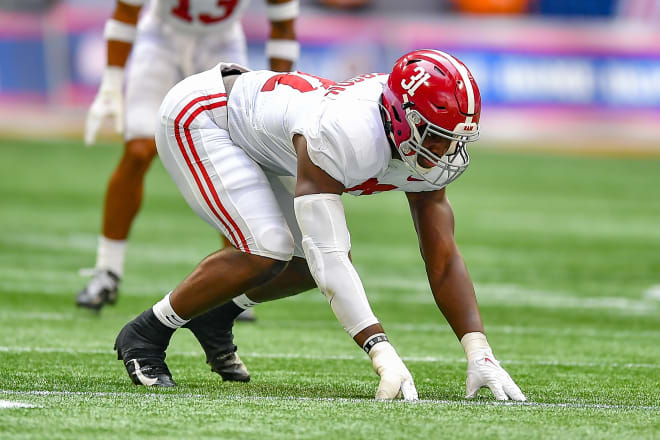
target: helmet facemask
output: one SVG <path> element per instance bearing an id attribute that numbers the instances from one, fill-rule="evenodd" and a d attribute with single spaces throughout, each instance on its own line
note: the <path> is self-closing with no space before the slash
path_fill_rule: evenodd
<path id="1" fill-rule="evenodd" d="M 459 124 L 454 131 L 448 130 L 432 123 L 416 110 L 412 109 L 413 105 L 409 104 L 406 94 L 404 96 L 405 119 L 410 128 L 410 137 L 400 143 L 397 147 L 402 159 L 414 173 L 431 184 L 439 186 L 445 186 L 459 177 L 467 168 L 469 164 L 469 156 L 466 143 L 476 141 L 479 137 L 479 131 L 466 131 L 463 123 Z M 441 137 L 451 141 L 449 148 L 443 155 L 439 156 L 423 146 L 426 138 L 433 135 Z M 432 167 L 424 167 L 418 162 L 421 157 L 432 163 Z"/>

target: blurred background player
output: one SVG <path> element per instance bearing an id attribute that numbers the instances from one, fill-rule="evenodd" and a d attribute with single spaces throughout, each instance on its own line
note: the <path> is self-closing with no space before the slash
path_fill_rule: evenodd
<path id="1" fill-rule="evenodd" d="M 112 304 L 117 300 L 119 282 L 123 275 L 127 240 L 131 226 L 141 206 L 144 177 L 157 153 L 154 138 L 156 115 L 162 99 L 171 87 L 186 76 L 209 69 L 222 60 L 247 65 L 247 46 L 240 19 L 250 0 L 221 0 L 212 2 L 201 0 L 152 0 L 144 14 L 139 16 L 145 0 L 122 0 L 117 2 L 113 15 L 106 23 L 104 33 L 107 44 L 107 63 L 97 95 L 88 113 L 85 129 L 85 144 L 93 145 L 98 131 L 105 119 L 113 119 L 116 131 L 124 134 L 124 153 L 108 183 L 104 203 L 102 233 L 98 238 L 97 259 L 89 283 L 76 295 L 76 305 L 98 311 L 107 303 Z M 299 43 L 295 40 L 294 22 L 299 10 L 298 0 L 267 0 L 266 14 L 272 26 L 265 50 L 272 71 L 290 71 L 299 54 Z M 242 319 L 254 319 L 249 310 Z M 131 62 L 126 64 L 130 54 Z"/>

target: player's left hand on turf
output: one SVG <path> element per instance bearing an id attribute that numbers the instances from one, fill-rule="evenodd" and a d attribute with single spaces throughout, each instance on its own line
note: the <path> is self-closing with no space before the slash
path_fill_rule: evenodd
<path id="1" fill-rule="evenodd" d="M 477 353 L 473 353 L 468 357 L 468 361 L 466 385 L 466 398 L 470 399 L 476 397 L 480 388 L 487 387 L 491 390 L 497 400 L 508 400 L 525 401 L 526 398 L 520 389 L 505 370 L 500 365 L 493 355 L 491 350 L 484 350 Z"/>
<path id="2" fill-rule="evenodd" d="M 418 394 L 412 376 L 407 368 L 390 343 L 386 341 L 374 345 L 369 352 L 374 369 L 381 379 L 375 397 L 376 400 L 392 400 L 401 397 L 407 401 L 414 401 L 418 400 Z"/>
<path id="3" fill-rule="evenodd" d="M 103 122 L 107 118 L 113 118 L 115 129 L 118 133 L 123 133 L 123 99 L 122 94 L 123 72 L 122 68 L 109 66 L 105 70 L 99 90 L 88 112 L 85 127 L 85 145 L 90 146 L 95 143 L 96 136 Z"/>

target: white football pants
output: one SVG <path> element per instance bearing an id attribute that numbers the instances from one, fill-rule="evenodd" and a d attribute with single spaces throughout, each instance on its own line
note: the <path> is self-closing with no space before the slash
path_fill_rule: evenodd
<path id="1" fill-rule="evenodd" d="M 126 72 L 124 139 L 128 141 L 133 139 L 154 137 L 157 122 L 156 118 L 158 109 L 167 91 L 179 81 L 188 76 L 211 68 L 220 61 L 232 62 L 247 65 L 247 49 L 245 37 L 239 21 L 221 33 L 201 34 L 185 34 L 147 15 L 140 21 L 136 38 Z"/>
<path id="2" fill-rule="evenodd" d="M 156 144 L 162 162 L 187 202 L 198 215 L 228 238 L 236 248 L 249 253 L 287 261 L 294 255 L 305 258 L 301 243 L 301 234 L 296 221 L 293 206 L 293 195 L 285 179 L 267 173 L 238 146 L 234 144 L 229 135 L 227 120 L 227 99 L 220 71 L 222 63 L 211 70 L 188 77 L 177 85 L 167 94 L 159 111 L 159 122 L 156 128 Z"/>

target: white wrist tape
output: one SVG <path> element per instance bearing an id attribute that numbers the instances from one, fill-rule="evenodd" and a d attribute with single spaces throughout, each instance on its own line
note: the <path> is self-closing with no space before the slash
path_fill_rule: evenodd
<path id="1" fill-rule="evenodd" d="M 348 333 L 352 337 L 368 326 L 378 323 L 369 304 L 361 281 L 348 256 L 350 248 L 350 237 L 340 196 L 335 194 L 313 194 L 294 198 L 295 214 L 302 233 L 302 245 L 311 273 L 319 288 L 329 302 L 337 319 Z"/>
<path id="2" fill-rule="evenodd" d="M 135 40 L 136 34 L 136 26 L 131 24 L 125 23 L 117 20 L 113 18 L 109 18 L 106 22 L 104 30 L 104 38 L 107 40 L 111 40 L 120 41 L 124 42 L 131 43 Z"/>
<path id="3" fill-rule="evenodd" d="M 468 361 L 474 356 L 485 351 L 492 351 L 487 341 L 486 337 L 483 333 L 479 332 L 470 332 L 472 333 L 467 333 L 462 337 L 460 341 L 466 355 Z"/>
<path id="4" fill-rule="evenodd" d="M 266 43 L 265 48 L 266 56 L 269 58 L 275 58 L 293 61 L 297 61 L 300 54 L 300 46 L 299 42 L 294 40 L 274 39 L 269 39 Z"/>
<path id="5" fill-rule="evenodd" d="M 274 4 L 267 4 L 266 14 L 270 21 L 283 21 L 293 19 L 297 17 L 299 13 L 299 4 L 298 0 L 292 0 L 284 3 Z"/>

